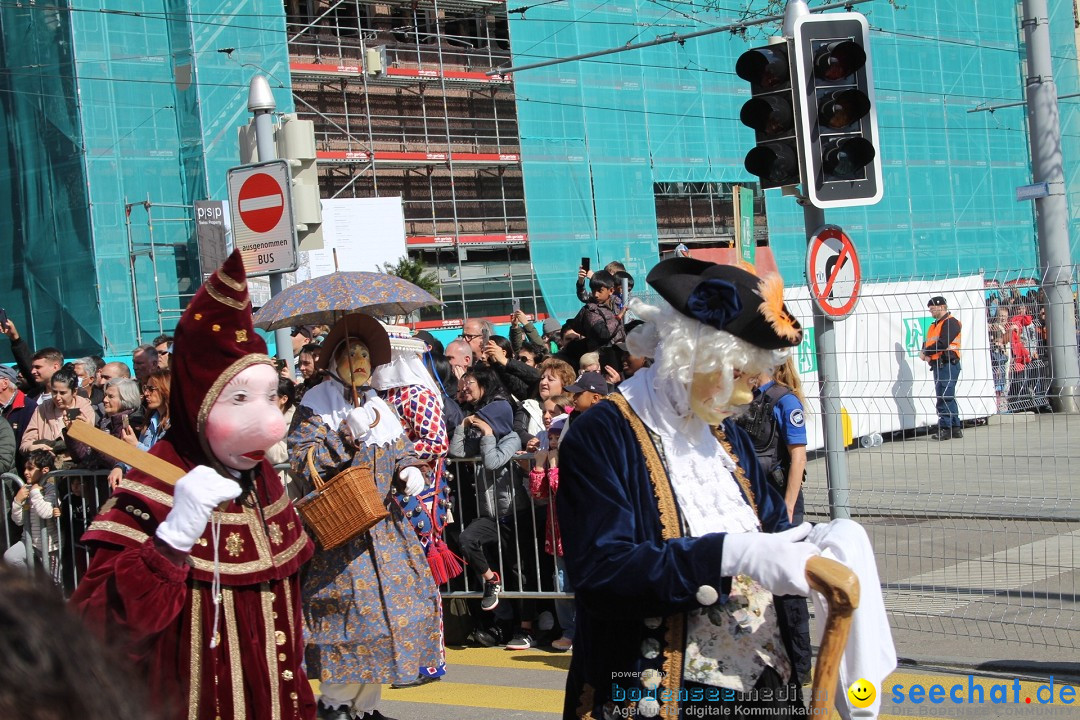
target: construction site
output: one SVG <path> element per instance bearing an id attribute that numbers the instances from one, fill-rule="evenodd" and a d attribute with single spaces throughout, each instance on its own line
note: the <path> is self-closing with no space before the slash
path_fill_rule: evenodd
<path id="1" fill-rule="evenodd" d="M 298 115 L 315 122 L 321 190 L 323 198 L 401 196 L 410 256 L 437 270 L 442 287 L 443 317 L 508 315 L 512 298 L 519 298 L 527 313 L 545 312 L 530 263 L 516 113 L 512 78 L 483 72 L 510 60 L 505 4 L 480 0 L 453 0 L 449 2 L 293 2 L 289 8 L 289 49 L 293 94 Z"/>

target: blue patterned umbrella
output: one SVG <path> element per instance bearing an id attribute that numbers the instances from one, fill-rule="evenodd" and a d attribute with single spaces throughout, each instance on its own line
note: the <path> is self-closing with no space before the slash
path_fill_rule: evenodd
<path id="1" fill-rule="evenodd" d="M 404 315 L 425 307 L 442 304 L 439 300 L 414 284 L 392 275 L 370 272 L 338 272 L 310 279 L 287 288 L 273 297 L 254 316 L 254 326 L 267 330 L 303 325 L 332 324 L 345 315 L 358 312 L 378 317 Z"/>

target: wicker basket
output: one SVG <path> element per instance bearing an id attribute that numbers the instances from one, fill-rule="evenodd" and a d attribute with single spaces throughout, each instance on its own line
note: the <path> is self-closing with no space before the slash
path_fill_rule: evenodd
<path id="1" fill-rule="evenodd" d="M 346 542 L 389 516 L 382 497 L 377 490 L 370 468 L 362 466 L 350 467 L 327 481 L 322 480 L 314 464 L 313 457 L 314 447 L 307 453 L 307 463 L 315 489 L 295 505 L 297 509 L 324 549 L 333 548 Z"/>

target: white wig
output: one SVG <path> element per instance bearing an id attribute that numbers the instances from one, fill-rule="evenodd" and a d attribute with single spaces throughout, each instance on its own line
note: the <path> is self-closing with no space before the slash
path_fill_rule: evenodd
<path id="1" fill-rule="evenodd" d="M 657 389 L 666 394 L 679 414 L 684 417 L 690 413 L 690 388 L 694 375 L 721 371 L 721 386 L 717 401 L 725 400 L 731 396 L 734 369 L 753 376 L 768 371 L 783 363 L 791 353 L 791 348 L 772 350 L 760 348 L 728 332 L 714 328 L 681 313 L 660 297 L 654 306 L 633 297 L 629 308 L 646 323 L 634 329 L 627 337 L 627 348 L 632 355 L 654 358 Z"/>

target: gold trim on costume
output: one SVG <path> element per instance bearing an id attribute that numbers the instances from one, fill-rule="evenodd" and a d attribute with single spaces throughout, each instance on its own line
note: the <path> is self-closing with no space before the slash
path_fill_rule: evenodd
<path id="1" fill-rule="evenodd" d="M 289 629 L 289 637 L 292 638 L 296 637 L 296 629 L 293 608 L 293 604 L 291 588 L 291 580 L 287 578 L 282 583 L 284 588 L 286 609 Z M 295 652 L 295 643 L 289 645 Z"/>
<path id="2" fill-rule="evenodd" d="M 248 523 L 251 530 L 251 534 L 259 557 L 269 557 L 273 560 L 273 552 L 265 529 L 262 522 L 260 522 L 256 510 L 249 508 L 245 508 L 245 512 L 251 512 L 253 521 Z"/>
<path id="3" fill-rule="evenodd" d="M 126 478 L 121 480 L 119 487 L 146 498 L 169 508 L 173 507 L 173 498 L 170 494 Z"/>
<path id="4" fill-rule="evenodd" d="M 675 539 L 682 536 L 680 520 L 670 479 L 650 435 L 644 424 L 621 394 L 615 393 L 607 397 L 616 407 L 627 421 L 638 440 L 658 505 L 663 540 Z M 679 718 L 679 690 L 682 685 L 684 656 L 686 613 L 677 613 L 667 617 L 663 669 L 664 674 L 662 686 L 671 692 L 666 694 L 669 699 L 662 702 L 660 717 Z"/>
<path id="5" fill-rule="evenodd" d="M 189 701 L 188 720 L 198 720 L 202 679 L 202 626 L 201 607 L 202 593 L 197 583 L 189 591 L 192 599 L 191 604 L 190 647 Z"/>
<path id="6" fill-rule="evenodd" d="M 614 393 L 606 398 L 613 403 L 630 425 L 641 447 L 647 469 L 653 484 L 654 494 L 657 500 L 662 529 L 662 538 L 666 540 L 681 537 L 681 528 L 677 503 L 661 459 L 644 424 L 630 406 L 625 397 L 618 393 Z"/>
<path id="7" fill-rule="evenodd" d="M 245 720 L 247 716 L 245 703 L 243 673 L 239 644 L 239 634 L 236 620 L 233 589 L 225 587 L 221 590 L 223 598 L 222 602 L 224 611 L 225 631 L 228 643 L 229 663 L 231 674 L 230 682 L 233 696 L 233 717 L 237 720 Z"/>
<path id="8" fill-rule="evenodd" d="M 261 555 L 259 559 L 243 563 L 220 563 L 220 571 L 221 575 L 235 575 L 264 570 L 274 567 L 280 567 L 289 562 L 306 547 L 307 535 L 299 535 L 292 546 L 274 556 Z M 191 556 L 190 561 L 194 568 L 206 572 L 213 572 L 214 564 L 212 560 L 201 559 Z"/>
<path id="9" fill-rule="evenodd" d="M 760 523 L 760 516 L 755 496 L 751 488 L 748 480 L 742 467 L 739 463 L 739 458 L 735 453 L 722 428 L 718 426 L 712 429 L 713 435 L 732 459 L 735 464 L 735 469 L 734 476 L 744 493 L 749 504 Z"/>
<path id="10" fill-rule="evenodd" d="M 150 536 L 144 532 L 116 522 L 110 521 L 94 521 L 90 526 L 87 531 L 100 531 L 113 533 L 132 540 L 139 544 L 144 544 Z"/>
<path id="11" fill-rule="evenodd" d="M 238 282 L 226 274 L 219 268 L 215 274 L 218 280 L 231 289 L 238 292 L 243 292 L 247 290 L 247 285 L 246 281 Z"/>
<path id="12" fill-rule="evenodd" d="M 273 610 L 274 594 L 269 588 L 269 584 L 264 583 L 260 592 L 262 608 L 263 623 L 266 631 L 265 646 L 271 698 L 271 720 L 281 720 L 280 694 L 276 660 L 275 655 L 276 638 L 273 617 Z"/>
<path id="13" fill-rule="evenodd" d="M 250 299 L 246 297 L 243 302 L 235 300 L 224 295 L 214 288 L 211 283 L 205 283 L 204 287 L 209 295 L 215 300 L 235 310 L 242 311 L 250 306 Z"/>

